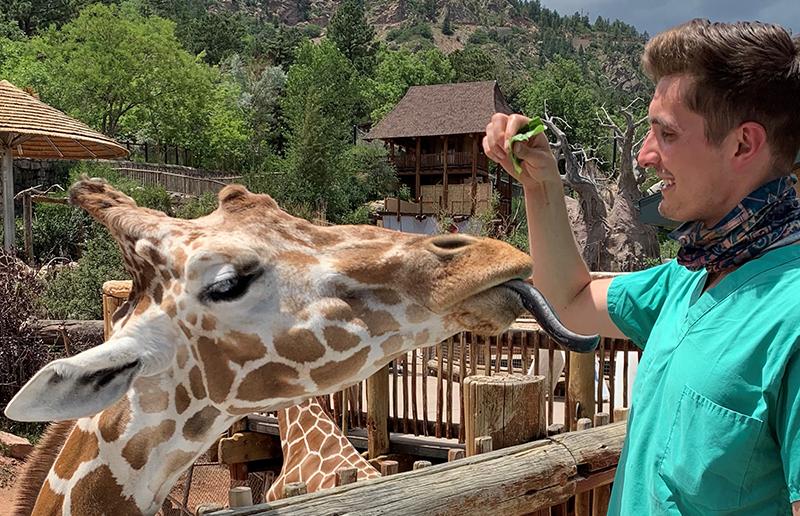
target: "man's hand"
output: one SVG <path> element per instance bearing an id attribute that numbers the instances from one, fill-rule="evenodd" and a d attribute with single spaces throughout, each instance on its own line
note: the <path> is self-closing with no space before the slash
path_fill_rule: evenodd
<path id="1" fill-rule="evenodd" d="M 513 151 L 522 164 L 522 174 L 518 176 L 514 171 L 508 148 L 509 139 L 518 133 L 520 129 L 526 126 L 530 119 L 521 115 L 515 114 L 509 116 L 502 113 L 495 113 L 486 128 L 486 135 L 483 140 L 484 153 L 490 158 L 501 165 L 506 171 L 521 182 L 525 188 L 545 182 L 554 182 L 561 185 L 556 162 L 545 135 L 541 133 L 528 141 L 515 143 Z"/>

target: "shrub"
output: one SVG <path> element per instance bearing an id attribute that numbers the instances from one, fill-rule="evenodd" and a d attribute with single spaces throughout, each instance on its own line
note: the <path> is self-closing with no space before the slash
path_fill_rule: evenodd
<path id="1" fill-rule="evenodd" d="M 218 204 L 217 198 L 214 194 L 206 193 L 199 197 L 190 199 L 174 208 L 175 216 L 179 218 L 190 219 L 198 218 L 209 214 L 215 210 Z"/>
<path id="2" fill-rule="evenodd" d="M 105 281 L 129 279 L 130 277 L 124 267 L 119 249 L 116 243 L 104 229 L 97 229 L 97 234 L 90 239 L 82 256 L 78 261 L 76 268 L 66 268 L 55 274 L 54 278 L 49 282 L 41 300 L 44 309 L 50 318 L 59 319 L 102 319 L 102 286 Z"/>

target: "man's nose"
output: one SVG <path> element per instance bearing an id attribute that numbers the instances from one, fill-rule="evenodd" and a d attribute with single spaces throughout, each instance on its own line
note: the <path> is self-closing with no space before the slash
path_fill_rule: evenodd
<path id="1" fill-rule="evenodd" d="M 656 167 L 660 160 L 660 156 L 658 152 L 656 139 L 652 131 L 648 131 L 639 152 L 637 156 L 637 162 L 640 167 L 645 168 L 649 168 Z"/>

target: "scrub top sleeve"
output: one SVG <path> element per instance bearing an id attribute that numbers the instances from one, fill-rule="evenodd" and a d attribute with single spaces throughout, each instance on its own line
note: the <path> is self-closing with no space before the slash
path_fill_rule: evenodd
<path id="1" fill-rule="evenodd" d="M 612 280 L 607 293 L 607 305 L 609 314 L 612 320 L 623 333 L 640 348 L 644 348 L 653 327 L 661 311 L 667 296 L 669 279 L 674 272 L 675 262 L 673 261 L 642 271 L 617 276 Z"/>
<path id="2" fill-rule="evenodd" d="M 794 345 L 795 350 L 786 367 L 777 403 L 776 417 L 774 422 L 776 435 L 780 446 L 781 457 L 789 494 L 789 502 L 800 501 L 800 353 L 798 349 L 800 342 L 796 341 Z"/>

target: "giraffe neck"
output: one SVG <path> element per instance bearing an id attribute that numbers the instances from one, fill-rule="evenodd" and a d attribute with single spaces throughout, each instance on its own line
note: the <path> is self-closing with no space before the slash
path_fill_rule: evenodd
<path id="1" fill-rule="evenodd" d="M 78 516 L 86 514 L 155 514 L 181 473 L 212 445 L 217 436 L 230 426 L 239 416 L 224 415 L 207 400 L 190 400 L 185 406 L 173 396 L 160 397 L 159 388 L 167 383 L 167 374 L 164 378 L 155 377 L 142 379 L 119 401 L 98 415 L 78 420 L 47 476 L 37 499 L 32 515 L 62 514 L 66 516 Z"/>
<path id="2" fill-rule="evenodd" d="M 309 492 L 334 487 L 336 471 L 342 468 L 357 467 L 359 479 L 380 477 L 380 473 L 362 457 L 335 423 L 329 417 L 318 399 L 312 398 L 294 406 L 278 411 L 278 419 L 283 455 L 283 464 L 281 473 L 275 480 L 266 496 L 267 502 L 282 498 L 284 484 L 292 482 L 304 482 Z"/>

